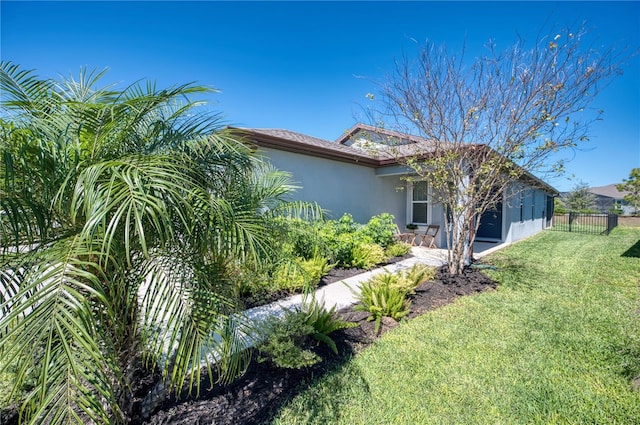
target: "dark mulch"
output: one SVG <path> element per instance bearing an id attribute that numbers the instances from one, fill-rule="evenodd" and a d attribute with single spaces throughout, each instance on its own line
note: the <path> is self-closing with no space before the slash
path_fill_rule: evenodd
<path id="1" fill-rule="evenodd" d="M 268 424 L 284 403 L 303 390 L 315 379 L 345 363 L 361 349 L 368 346 L 379 336 L 374 333 L 374 323 L 365 320 L 368 314 L 354 311 L 350 306 L 338 312 L 347 320 L 358 322 L 361 326 L 336 332 L 331 335 L 338 347 L 340 355 L 336 356 L 323 345 L 318 346 L 317 351 L 324 360 L 319 364 L 299 370 L 280 369 L 268 362 L 253 362 L 244 376 L 227 386 L 217 386 L 202 393 L 198 399 L 167 400 L 150 418 L 143 420 L 136 418 L 133 423 L 156 424 L 252 424 Z M 412 299 L 410 319 L 436 308 L 450 303 L 460 296 L 469 295 L 496 288 L 496 283 L 476 269 L 468 268 L 461 276 L 450 277 L 446 269 L 440 268 L 435 281 L 426 283 L 419 287 Z M 329 276 L 326 283 L 332 279 L 340 280 L 363 271 L 361 270 L 342 270 L 335 273 L 340 275 Z M 380 335 L 396 325 L 392 319 L 383 321 Z M 202 387 L 208 388 L 208 382 Z"/>
<path id="2" fill-rule="evenodd" d="M 286 402 L 309 386 L 314 380 L 344 364 L 359 351 L 368 346 L 383 333 L 397 325 L 393 319 L 383 320 L 379 335 L 374 333 L 374 323 L 367 321 L 367 313 L 355 312 L 352 306 L 338 311 L 345 320 L 356 322 L 361 326 L 335 332 L 331 336 L 338 348 L 340 355 L 334 355 L 324 344 L 317 346 L 316 351 L 324 360 L 313 366 L 297 370 L 281 369 L 268 362 L 252 361 L 246 373 L 230 385 L 209 387 L 209 382 L 203 382 L 200 396 L 196 398 L 168 398 L 147 419 L 139 416 L 140 404 L 134 406 L 133 424 L 200 424 L 233 425 L 269 423 Z M 411 312 L 406 318 L 410 320 L 428 311 L 450 303 L 459 297 L 494 289 L 497 284 L 476 269 L 468 268 L 462 275 L 454 277 L 449 276 L 446 268 L 439 268 L 434 282 L 428 282 L 419 287 L 412 299 Z M 325 284 L 347 278 L 364 271 L 356 269 L 337 269 L 323 279 Z M 151 388 L 153 376 L 145 376 L 138 382 L 136 396 L 140 401 Z M 17 423 L 16 416 L 0 413 L 0 423 L 5 424 Z"/>

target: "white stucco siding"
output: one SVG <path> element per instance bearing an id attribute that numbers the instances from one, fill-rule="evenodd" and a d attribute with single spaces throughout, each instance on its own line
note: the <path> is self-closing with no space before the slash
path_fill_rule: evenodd
<path id="1" fill-rule="evenodd" d="M 336 219 L 340 217 L 345 213 L 351 213 L 357 222 L 365 223 L 374 215 L 386 212 L 395 215 L 397 223 L 403 223 L 405 216 L 405 203 L 406 195 L 404 191 L 397 189 L 405 186 L 398 176 L 376 176 L 374 168 L 360 165 L 267 148 L 261 148 L 259 152 L 277 168 L 292 173 L 294 182 L 301 187 L 294 195 L 295 199 L 299 200 L 316 202 L 324 209 L 328 211 L 329 218 Z"/>

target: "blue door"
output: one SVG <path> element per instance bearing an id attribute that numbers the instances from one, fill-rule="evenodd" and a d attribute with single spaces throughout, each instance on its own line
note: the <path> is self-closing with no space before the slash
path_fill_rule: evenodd
<path id="1" fill-rule="evenodd" d="M 493 239 L 502 240 L 502 203 L 500 202 L 496 204 L 495 209 L 488 210 L 483 213 L 480 219 L 480 224 L 476 235 L 476 239 Z"/>

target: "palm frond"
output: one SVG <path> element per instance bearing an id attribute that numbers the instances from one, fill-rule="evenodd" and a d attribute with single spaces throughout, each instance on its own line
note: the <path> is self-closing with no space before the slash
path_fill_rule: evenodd
<path id="1" fill-rule="evenodd" d="M 42 112 L 42 101 L 52 94 L 53 82 L 50 80 L 43 80 L 39 78 L 34 74 L 34 70 L 22 70 L 20 66 L 9 61 L 2 61 L 0 64 L 0 90 L 3 94 L 0 100 L 0 106 L 9 110 L 19 110 L 23 112 L 34 113 Z"/>
<path id="2" fill-rule="evenodd" d="M 156 239 L 162 244 L 173 239 L 174 233 L 174 225 L 173 218 L 179 218 L 185 228 L 189 228 L 196 216 L 189 201 L 197 195 L 197 191 L 191 190 L 194 186 L 193 169 L 187 164 L 176 161 L 176 156 L 135 156 L 102 162 L 86 167 L 77 178 L 71 198 L 71 217 L 73 221 L 86 220 L 82 233 L 87 240 L 91 240 L 100 229 L 104 229 L 103 252 L 109 252 L 114 238 L 119 237 L 124 241 L 124 247 L 127 253 L 137 252 L 133 244 L 140 249 L 145 256 L 149 255 L 149 247 Z"/>
<path id="3" fill-rule="evenodd" d="M 45 250 L 30 255 L 31 267 L 27 270 L 21 269 L 14 272 L 12 289 L 15 293 L 15 280 L 20 279 L 19 290 L 2 304 L 2 311 L 8 312 L 0 320 L 0 329 L 5 331 L 0 338 L 7 364 L 18 364 L 14 391 L 21 391 L 20 385 L 29 379 L 35 379 L 35 386 L 27 395 L 21 409 L 23 414 L 34 424 L 50 419 L 54 423 L 82 423 L 79 414 L 105 422 L 115 413 L 106 411 L 100 399 L 110 400 L 109 405 L 117 406 L 110 379 L 114 366 L 102 353 L 98 325 L 94 319 L 94 306 L 105 306 L 109 303 L 101 289 L 104 278 L 97 264 L 89 260 L 97 254 L 84 246 L 79 238 L 72 238 L 57 243 Z"/>
<path id="4" fill-rule="evenodd" d="M 199 388 L 202 361 L 207 363 L 206 372 L 213 377 L 211 361 L 215 359 L 219 381 L 225 382 L 247 367 L 247 322 L 234 315 L 224 268 L 217 270 L 216 261 L 260 263 L 268 259 L 275 246 L 276 216 L 321 217 L 317 205 L 287 202 L 289 193 L 295 189 L 288 175 L 262 164 L 250 147 L 229 130 L 222 129 L 219 116 L 205 113 L 193 97 L 213 91 L 192 83 L 159 90 L 154 83 L 136 83 L 121 91 L 99 85 L 105 71 L 81 70 L 78 78 L 56 81 L 42 79 L 6 61 L 0 65 L 2 160 L 0 164 L 0 236 L 2 244 L 0 283 L 0 343 L 8 364 L 18 364 L 15 391 L 23 391 L 25 382 L 36 382 L 32 389 L 22 394 L 24 416 L 33 423 L 102 422 L 123 420 L 130 399 L 131 377 L 125 372 L 143 353 L 163 368 L 173 388 Z"/>
<path id="5" fill-rule="evenodd" d="M 159 362 L 170 384 L 180 392 L 186 383 L 190 392 L 195 388 L 199 393 L 203 367 L 208 371 L 209 377 L 213 376 L 211 372 L 212 363 L 217 363 L 218 375 L 220 380 L 229 380 L 245 369 L 248 361 L 246 350 L 248 334 L 246 321 L 229 316 L 235 310 L 233 302 L 216 289 L 216 285 L 199 279 L 208 277 L 194 269 L 198 261 L 192 261 L 184 256 L 184 252 L 164 253 L 158 252 L 151 261 L 147 262 L 141 274 L 145 283 L 140 289 L 142 318 L 142 335 L 147 352 L 152 354 L 151 363 Z M 216 276 L 209 275 L 208 280 L 215 280 Z"/>
<path id="6" fill-rule="evenodd" d="M 20 250 L 26 245 L 30 245 L 46 238 L 48 230 L 50 226 L 49 219 L 50 215 L 47 207 L 36 202 L 30 199 L 22 199 L 10 196 L 7 196 L 0 191 L 0 234 L 1 250 L 0 255 L 6 255 L 10 250 L 14 252 Z"/>

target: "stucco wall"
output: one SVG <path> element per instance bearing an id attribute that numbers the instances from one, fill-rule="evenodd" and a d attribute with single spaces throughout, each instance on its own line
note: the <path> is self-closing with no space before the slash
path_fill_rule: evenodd
<path id="1" fill-rule="evenodd" d="M 328 217 L 335 219 L 346 213 L 352 214 L 355 220 L 362 223 L 367 221 L 374 215 L 386 212 L 393 214 L 401 230 L 407 222 L 407 212 L 410 205 L 407 196 L 406 183 L 397 175 L 385 175 L 371 167 L 262 147 L 259 152 L 277 168 L 292 173 L 294 182 L 302 187 L 295 193 L 295 199 L 317 202 L 321 207 L 328 211 Z M 503 205 L 503 217 L 502 238 L 503 242 L 514 242 L 532 235 L 545 228 L 546 220 L 546 192 L 520 183 L 514 189 L 508 190 Z M 438 204 L 431 204 L 429 223 L 442 226 L 436 241 L 439 247 L 446 247 L 443 208 Z M 524 194 L 521 221 L 520 193 Z"/>
<path id="2" fill-rule="evenodd" d="M 527 186 L 523 186 L 519 185 L 510 196 L 507 196 L 504 204 L 503 219 L 503 241 L 510 243 L 514 242 L 532 235 L 544 229 L 546 222 L 546 199 L 547 195 L 544 191 Z M 521 217 L 520 196 L 523 200 L 522 207 L 522 220 Z"/>
<path id="3" fill-rule="evenodd" d="M 328 211 L 329 218 L 337 219 L 345 213 L 351 213 L 357 222 L 365 223 L 374 215 L 386 212 L 393 214 L 400 226 L 404 226 L 406 194 L 404 190 L 397 190 L 405 185 L 398 176 L 376 176 L 374 168 L 332 160 L 267 148 L 261 148 L 259 153 L 263 155 L 278 169 L 292 173 L 293 179 L 298 185 L 303 187 L 295 193 L 295 199 L 306 201 L 315 201 L 323 208 Z"/>

